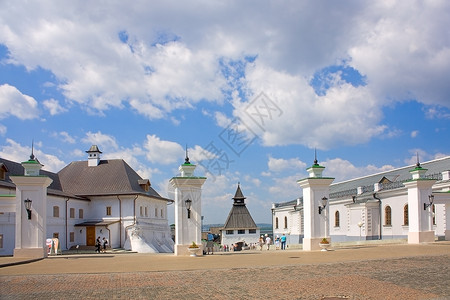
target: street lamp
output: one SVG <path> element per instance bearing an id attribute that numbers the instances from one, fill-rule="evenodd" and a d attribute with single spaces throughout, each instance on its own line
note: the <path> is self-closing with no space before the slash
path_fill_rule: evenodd
<path id="1" fill-rule="evenodd" d="M 425 211 L 428 207 L 432 206 L 434 199 L 434 194 L 433 196 L 432 194 L 428 196 L 429 200 L 429 203 L 424 203 L 424 209 Z"/>
<path id="2" fill-rule="evenodd" d="M 28 198 L 24 200 L 24 204 L 27 212 L 28 214 L 28 220 L 31 220 L 31 215 L 32 213 L 31 208 L 32 200 L 31 200 Z"/>
<path id="3" fill-rule="evenodd" d="M 192 201 L 193 200 L 187 199 L 186 198 L 185 203 L 187 211 L 187 218 L 190 218 L 191 207 Z"/>
<path id="4" fill-rule="evenodd" d="M 359 224 L 357 224 L 360 230 L 359 229 L 360 233 L 360 237 L 359 240 L 361 240 L 361 229 L 363 225 L 363 222 L 361 221 L 359 222 L 357 223 Z"/>
<path id="5" fill-rule="evenodd" d="M 322 206 L 319 206 L 318 209 L 319 214 L 321 214 L 324 209 L 325 209 L 327 205 L 328 199 L 327 197 L 323 197 L 322 200 Z"/>

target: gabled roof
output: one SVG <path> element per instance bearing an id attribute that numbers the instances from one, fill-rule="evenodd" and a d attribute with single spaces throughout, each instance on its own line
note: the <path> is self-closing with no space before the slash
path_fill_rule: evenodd
<path id="1" fill-rule="evenodd" d="M 140 184 L 143 180 L 123 159 L 113 159 L 111 160 L 101 160 L 98 166 L 88 166 L 88 161 L 77 161 L 69 164 L 58 173 L 63 190 L 79 196 L 93 196 L 114 195 L 137 194 L 143 194 L 165 200 L 169 200 L 160 196 L 153 188 L 149 187 L 148 192 L 145 191 Z"/>
<path id="2" fill-rule="evenodd" d="M 231 210 L 224 225 L 223 229 L 256 229 L 258 228 L 256 224 L 250 214 L 246 206 L 244 201 L 245 197 L 244 197 L 239 185 L 239 183 L 234 197 L 233 198 L 234 202 Z"/>

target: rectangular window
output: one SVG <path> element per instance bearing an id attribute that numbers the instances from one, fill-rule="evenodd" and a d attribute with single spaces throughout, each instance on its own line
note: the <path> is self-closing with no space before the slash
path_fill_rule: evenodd
<path id="1" fill-rule="evenodd" d="M 158 215 L 158 212 L 156 207 L 155 209 L 155 217 L 159 216 Z"/>
<path id="2" fill-rule="evenodd" d="M 69 236 L 71 237 L 69 238 L 70 242 L 74 242 L 74 232 L 70 232 L 70 235 Z"/>
<path id="3" fill-rule="evenodd" d="M 144 207 L 140 206 L 140 215 L 142 218 L 143 214 L 143 208 Z"/>
<path id="4" fill-rule="evenodd" d="M 163 209 L 161 209 L 160 212 L 160 217 L 163 218 L 164 217 L 163 214 Z"/>
<path id="5" fill-rule="evenodd" d="M 70 218 L 75 218 L 75 208 L 70 208 L 69 212 L 70 210 Z"/>
<path id="6" fill-rule="evenodd" d="M 245 234 L 245 230 L 238 230 L 238 234 Z"/>
<path id="7" fill-rule="evenodd" d="M 249 234 L 256 234 L 256 229 L 249 229 Z"/>
<path id="8" fill-rule="evenodd" d="M 226 230 L 226 234 L 234 234 L 234 230 Z"/>
<path id="9" fill-rule="evenodd" d="M 112 211 L 111 206 L 107 206 L 106 209 L 106 214 L 107 216 L 111 216 L 112 215 Z"/>
<path id="10" fill-rule="evenodd" d="M 53 206 L 53 217 L 58 218 L 59 218 L 59 206 Z"/>
<path id="11" fill-rule="evenodd" d="M 148 207 L 145 207 L 145 217 L 148 217 Z"/>
<path id="12" fill-rule="evenodd" d="M 0 249 L 4 248 L 3 247 L 3 234 L 0 234 Z"/>
<path id="13" fill-rule="evenodd" d="M 82 219 L 84 218 L 84 213 L 83 209 L 79 209 L 79 218 Z"/>

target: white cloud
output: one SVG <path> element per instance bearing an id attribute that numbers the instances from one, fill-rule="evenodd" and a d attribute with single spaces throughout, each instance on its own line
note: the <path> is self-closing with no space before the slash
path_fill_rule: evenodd
<path id="1" fill-rule="evenodd" d="M 92 145 L 97 145 L 102 152 L 112 152 L 112 150 L 114 150 L 118 149 L 118 145 L 115 138 L 113 136 L 104 134 L 99 131 L 95 133 L 89 131 L 89 132 L 86 133 L 86 137 L 82 139 L 82 142 L 85 143 Z"/>
<path id="2" fill-rule="evenodd" d="M 264 144 L 270 146 L 276 145 L 299 144 L 325 149 L 339 145 L 353 145 L 367 142 L 373 137 L 379 135 L 385 131 L 386 127 L 378 124 L 381 119 L 381 110 L 375 99 L 366 86 L 355 87 L 338 79 L 334 86 L 330 87 L 324 96 L 317 96 L 305 78 L 277 71 L 265 66 L 256 63 L 249 67 L 247 72 L 248 84 L 251 90 L 264 92 L 279 112 L 274 112 L 269 118 L 269 111 L 263 107 L 258 107 L 260 113 L 265 114 L 263 131 L 261 135 Z M 255 124 L 254 118 L 244 113 L 253 102 L 245 103 L 240 104 L 236 109 L 238 114 L 246 124 Z"/>
<path id="3" fill-rule="evenodd" d="M 7 47 L 10 59 L 5 62 L 23 66 L 30 70 L 41 67 L 56 76 L 56 84 L 70 102 L 77 103 L 90 112 L 102 113 L 112 107 L 130 108 L 151 119 L 166 118 L 173 110 L 196 108 L 203 101 L 222 103 L 231 91 L 232 102 L 237 104 L 233 116 L 243 116 L 243 109 L 250 99 L 240 99 L 241 95 L 250 97 L 264 91 L 282 110 L 282 116 L 269 122 L 261 135 L 264 145 L 302 144 L 310 147 L 327 148 L 365 143 L 375 136 L 393 136 L 382 122 L 382 108 L 397 101 L 413 99 L 428 105 L 449 108 L 450 40 L 448 36 L 450 3 L 445 1 L 413 2 L 391 1 L 330 3 L 314 2 L 297 2 L 279 6 L 267 1 L 258 4 L 236 2 L 208 3 L 197 1 L 178 3 L 153 1 L 151 5 L 136 3 L 132 6 L 121 3 L 110 4 L 107 9 L 96 3 L 83 6 L 75 2 L 57 4 L 43 0 L 38 5 L 17 1 L 0 4 L 0 42 Z M 316 72 L 334 65 L 349 65 L 366 77 L 366 86 L 353 87 L 338 76 L 324 95 L 317 96 L 309 83 Z M 10 111 L 1 97 L 0 118 L 16 114 L 20 118 L 31 117 L 23 111 Z M 53 114 L 61 113 L 63 108 L 57 103 L 48 101 L 43 104 Z M 33 102 L 17 91 L 13 91 L 16 96 L 29 106 Z M 221 127 L 229 117 L 218 114 L 215 118 Z M 254 58 L 254 64 L 241 66 L 242 61 L 249 56 Z M 252 120 L 243 118 L 246 125 L 253 124 Z M 231 70 L 225 73 L 224 66 Z"/>
<path id="4" fill-rule="evenodd" d="M 385 165 L 378 167 L 373 165 L 361 166 L 357 166 L 353 165 L 350 161 L 338 158 L 326 160 L 320 164 L 327 168 L 325 168 L 323 176 L 329 176 L 335 178 L 334 183 L 355 178 L 369 175 L 394 169 L 394 167 L 390 165 Z"/>
<path id="5" fill-rule="evenodd" d="M 68 132 L 64 131 L 60 131 L 62 132 L 55 132 L 51 134 L 52 136 L 61 140 L 65 143 L 74 144 L 76 142 L 75 138 L 71 136 Z"/>
<path id="6" fill-rule="evenodd" d="M 15 141 L 11 139 L 6 139 L 6 145 L 0 146 L 0 157 L 16 162 L 22 162 L 28 160 L 30 156 L 32 151 L 31 147 L 23 146 Z M 36 158 L 44 165 L 43 169 L 53 172 L 57 172 L 65 166 L 65 162 L 62 161 L 57 157 L 51 154 L 45 153 L 35 146 L 41 147 L 41 143 L 35 142 L 33 152 Z"/>
<path id="7" fill-rule="evenodd" d="M 144 143 L 144 147 L 146 151 L 146 157 L 149 161 L 153 163 L 165 164 L 172 164 L 178 162 L 183 163 L 185 155 L 185 151 L 182 146 L 174 142 L 162 140 L 155 135 L 147 135 L 146 140 Z"/>
<path id="8" fill-rule="evenodd" d="M 39 117 L 39 112 L 37 108 L 37 102 L 34 98 L 27 95 L 23 94 L 15 87 L 8 84 L 0 85 L 0 120 L 9 116 L 14 116 L 22 120 L 33 119 Z"/>
<path id="9" fill-rule="evenodd" d="M 0 136 L 4 136 L 5 135 L 7 131 L 7 127 L 1 124 L 0 125 Z"/>
<path id="10" fill-rule="evenodd" d="M 416 138 L 418 136 L 419 132 L 418 130 L 413 130 L 415 131 L 412 131 L 410 135 L 411 137 L 412 138 Z"/>
<path id="11" fill-rule="evenodd" d="M 303 162 L 297 158 L 286 159 L 269 157 L 268 164 L 268 169 L 273 172 L 282 172 L 288 170 L 304 170 L 306 167 L 306 163 Z"/>
<path id="12" fill-rule="evenodd" d="M 54 99 L 47 99 L 49 100 L 44 100 L 43 103 L 44 107 L 49 111 L 52 116 L 55 115 L 62 113 L 67 111 L 67 109 L 61 106 L 59 102 L 60 101 L 58 101 Z"/>

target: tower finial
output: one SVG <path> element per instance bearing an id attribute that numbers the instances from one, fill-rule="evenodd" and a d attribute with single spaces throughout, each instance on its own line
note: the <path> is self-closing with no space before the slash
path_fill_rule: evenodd
<path id="1" fill-rule="evenodd" d="M 419 159 L 419 155 L 417 151 L 416 153 L 416 159 L 417 163 L 416 161 L 416 167 L 420 168 L 421 167 Z"/>
<path id="2" fill-rule="evenodd" d="M 185 151 L 186 155 L 185 160 L 185 164 L 190 164 L 188 154 L 187 143 L 186 145 Z"/>
<path id="3" fill-rule="evenodd" d="M 32 139 L 32 149 L 30 157 L 30 160 L 35 160 L 34 151 L 34 139 Z"/>
<path id="4" fill-rule="evenodd" d="M 314 165 L 318 165 L 317 154 L 316 148 L 313 150 L 315 150 L 315 154 Z"/>

